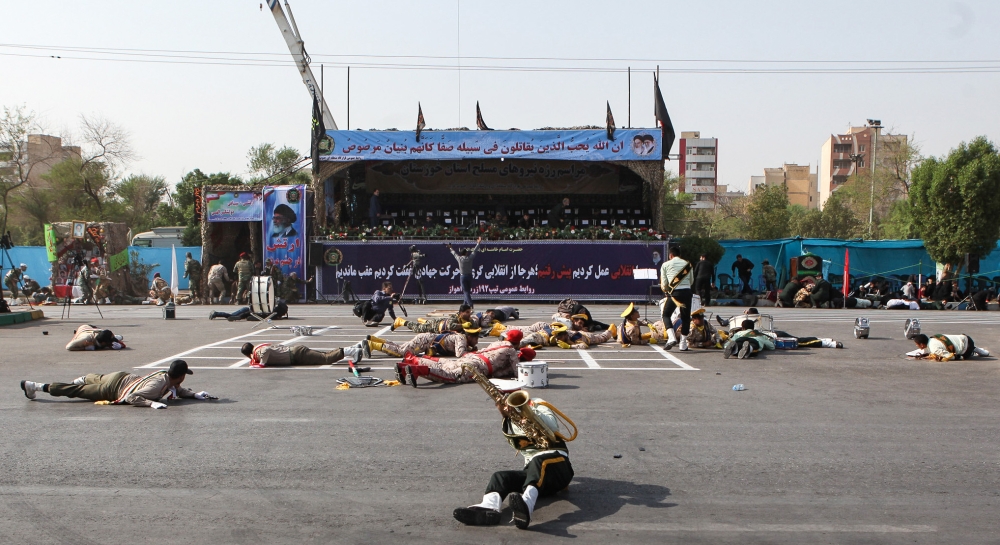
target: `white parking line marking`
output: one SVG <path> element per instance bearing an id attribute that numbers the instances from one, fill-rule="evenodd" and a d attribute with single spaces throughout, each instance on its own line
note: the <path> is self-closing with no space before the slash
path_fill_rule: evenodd
<path id="1" fill-rule="evenodd" d="M 664 357 L 679 366 L 683 369 L 688 370 L 699 370 L 682 361 L 666 351 L 660 346 L 651 344 L 650 346 Z"/>
<path id="2" fill-rule="evenodd" d="M 580 355 L 582 359 L 588 367 L 588 368 L 597 369 L 601 368 L 595 359 L 583 349 L 577 349 L 577 351 Z"/>

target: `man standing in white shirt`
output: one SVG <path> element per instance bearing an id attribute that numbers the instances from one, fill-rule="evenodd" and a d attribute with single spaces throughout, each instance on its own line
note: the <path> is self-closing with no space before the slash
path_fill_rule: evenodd
<path id="1" fill-rule="evenodd" d="M 669 259 L 663 263 L 660 269 L 660 286 L 667 298 L 667 302 L 663 307 L 662 322 L 669 324 L 674 310 L 679 308 L 682 323 L 679 347 L 681 351 L 689 350 L 687 337 L 690 331 L 690 322 L 692 298 L 691 279 L 692 265 L 680 257 L 680 249 L 676 246 L 671 246 L 668 255 Z M 669 349 L 673 346 L 669 342 L 665 348 Z"/>

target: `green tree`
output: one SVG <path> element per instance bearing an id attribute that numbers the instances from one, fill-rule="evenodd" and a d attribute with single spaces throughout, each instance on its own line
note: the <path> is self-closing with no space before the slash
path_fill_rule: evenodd
<path id="1" fill-rule="evenodd" d="M 264 184 L 269 185 L 282 185 L 309 184 L 311 180 L 311 173 L 305 167 L 311 164 L 307 158 L 301 156 L 297 149 L 286 146 L 279 148 L 270 143 L 264 143 L 258 146 L 252 147 L 248 153 L 248 167 L 251 173 L 248 183 L 252 185 Z"/>
<path id="2" fill-rule="evenodd" d="M 147 231 L 152 227 L 158 226 L 158 211 L 159 205 L 169 189 L 164 178 L 140 174 L 128 176 L 121 181 L 112 185 L 112 189 L 115 195 L 116 202 L 120 205 L 121 211 L 117 217 L 119 221 L 125 222 L 132 230 L 134 234 Z"/>
<path id="3" fill-rule="evenodd" d="M 682 235 L 692 230 L 692 215 L 689 206 L 693 199 L 693 195 L 686 193 L 679 193 L 678 190 L 684 182 L 684 177 L 675 176 L 672 171 L 665 171 L 664 180 L 662 208 L 663 226 L 664 231 L 676 235 Z"/>
<path id="4" fill-rule="evenodd" d="M 900 200 L 892 203 L 887 217 L 882 220 L 880 224 L 880 230 L 884 237 L 890 239 L 914 239 L 919 238 L 914 222 L 913 213 L 913 207 L 908 200 Z"/>
<path id="5" fill-rule="evenodd" d="M 696 263 L 702 254 L 706 254 L 706 259 L 717 265 L 726 251 L 717 240 L 708 237 L 690 236 L 686 236 L 678 240 L 681 250 L 681 257 L 686 260 L 692 263 Z"/>
<path id="6" fill-rule="evenodd" d="M 959 265 L 967 253 L 984 257 L 995 249 L 1000 232 L 1000 162 L 1000 156 L 993 144 L 984 137 L 978 137 L 968 144 L 963 142 L 946 157 L 925 159 L 913 172 L 910 190 L 910 201 L 915 227 L 931 257 L 938 262 Z"/>
<path id="7" fill-rule="evenodd" d="M 789 219 L 790 215 L 786 184 L 772 186 L 766 186 L 758 188 L 751 194 L 747 208 L 747 214 L 748 218 L 746 236 L 745 238 L 753 240 L 773 239 L 787 237 L 789 233 Z"/>
<path id="8" fill-rule="evenodd" d="M 187 246 L 198 246 L 202 244 L 200 223 L 194 218 L 194 188 L 209 186 L 245 186 L 244 182 L 239 178 L 226 173 L 204 174 L 199 168 L 185 174 L 177 185 L 174 192 L 169 195 L 168 201 L 159 204 L 157 212 L 160 225 L 186 226 L 182 236 L 182 243 Z"/>
<path id="9" fill-rule="evenodd" d="M 28 182 L 31 172 L 40 162 L 36 161 L 29 163 L 27 150 L 28 140 L 28 134 L 40 131 L 33 112 L 27 111 L 22 107 L 4 107 L 3 114 L 0 118 L 0 232 L 7 233 L 8 227 L 9 199 L 16 191 Z"/>

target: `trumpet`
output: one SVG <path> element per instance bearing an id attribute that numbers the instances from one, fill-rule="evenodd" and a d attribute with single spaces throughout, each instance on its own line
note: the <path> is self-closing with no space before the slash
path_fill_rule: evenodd
<path id="1" fill-rule="evenodd" d="M 523 431 L 523 435 L 540 448 L 545 449 L 558 442 L 566 442 L 574 440 L 579 432 L 573 422 L 554 406 L 542 400 L 532 400 L 526 391 L 520 390 L 507 394 L 501 391 L 473 366 L 463 363 L 462 368 L 470 373 L 473 378 L 493 400 L 502 415 Z M 548 425 L 538 414 L 534 407 L 543 405 L 556 416 L 555 429 Z M 568 436 L 561 431 L 565 428 L 566 432 L 572 431 Z"/>

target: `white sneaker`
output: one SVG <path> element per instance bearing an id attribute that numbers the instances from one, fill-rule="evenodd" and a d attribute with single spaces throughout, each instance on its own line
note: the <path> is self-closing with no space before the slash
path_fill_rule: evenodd
<path id="1" fill-rule="evenodd" d="M 990 352 L 986 349 L 981 347 L 975 347 L 974 349 L 974 353 L 979 356 L 983 357 L 988 356 L 990 356 Z"/>
<path id="2" fill-rule="evenodd" d="M 76 385 L 84 385 L 85 383 L 85 376 L 81 376 L 73 380 L 72 383 Z"/>
<path id="3" fill-rule="evenodd" d="M 356 363 L 361 362 L 364 356 L 360 347 L 352 346 L 343 349 L 345 357 Z"/>
<path id="4" fill-rule="evenodd" d="M 688 351 L 689 349 L 689 345 L 688 340 L 686 335 L 682 335 L 680 339 L 679 346 L 679 350 L 682 351 Z"/>
<path id="5" fill-rule="evenodd" d="M 37 383 L 30 381 L 23 380 L 20 384 L 21 388 L 28 399 L 36 399 L 36 392 L 41 389 L 41 385 Z"/>

